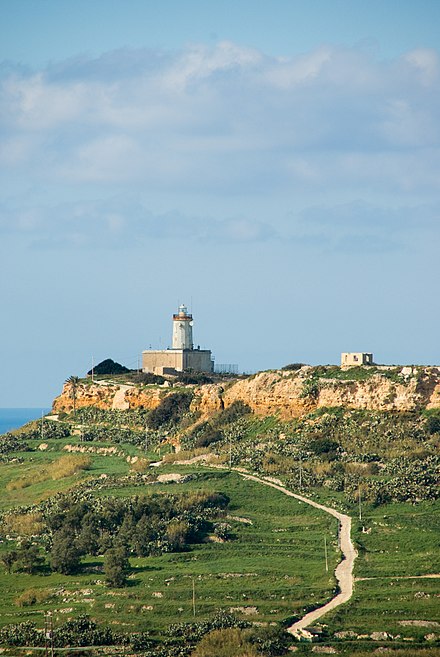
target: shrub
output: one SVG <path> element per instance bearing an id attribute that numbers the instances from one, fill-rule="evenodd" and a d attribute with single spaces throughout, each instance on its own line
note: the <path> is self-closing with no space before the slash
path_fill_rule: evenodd
<path id="1" fill-rule="evenodd" d="M 49 466 L 48 471 L 52 479 L 57 480 L 70 476 L 90 467 L 91 461 L 90 457 L 85 455 L 66 455 L 54 462 Z"/>
<path id="2" fill-rule="evenodd" d="M 166 424 L 177 424 L 181 418 L 189 409 L 192 397 L 191 393 L 185 392 L 180 392 L 165 396 L 157 408 L 151 411 L 147 418 L 147 426 L 152 429 L 156 430 Z"/>
<path id="3" fill-rule="evenodd" d="M 137 383 L 141 385 L 160 385 L 164 383 L 166 379 L 162 376 L 147 372 L 141 372 L 134 374 L 130 377 L 133 381 L 133 382 Z"/>
<path id="4" fill-rule="evenodd" d="M 7 433 L 0 437 L 0 454 L 7 454 L 11 452 L 25 451 L 29 451 L 29 446 L 21 439 L 17 438 L 14 434 Z"/>
<path id="5" fill-rule="evenodd" d="M 186 385 L 190 384 L 200 385 L 209 384 L 213 383 L 213 379 L 206 374 L 202 372 L 191 372 L 183 372 L 178 374 L 176 378 L 177 381 L 182 383 Z"/>
<path id="6" fill-rule="evenodd" d="M 339 447 L 338 443 L 328 438 L 316 438 L 310 442 L 309 446 L 312 451 L 317 455 L 325 456 L 328 460 L 332 460 L 336 457 Z"/>
<path id="7" fill-rule="evenodd" d="M 145 473 L 148 469 L 150 462 L 148 459 L 144 458 L 139 458 L 133 463 L 132 463 L 130 467 L 133 472 L 140 473 Z"/>
<path id="8" fill-rule="evenodd" d="M 205 635 L 192 653 L 190 657 L 259 657 L 260 654 L 255 647 L 251 644 L 243 631 L 237 628 L 227 628 L 212 631 Z"/>
<path id="9" fill-rule="evenodd" d="M 20 623 L 6 626 L 0 630 L 0 645 L 19 646 L 39 646 L 44 645 L 44 634 L 36 629 L 35 623 L 28 621 Z"/>
<path id="10" fill-rule="evenodd" d="M 250 642 L 256 646 L 266 657 L 277 657 L 281 655 L 285 655 L 288 650 L 288 647 L 291 641 L 290 635 L 282 628 L 277 626 L 278 627 L 257 627 L 250 632 L 249 638 Z"/>
<path id="11" fill-rule="evenodd" d="M 174 520 L 169 523 L 166 530 L 165 535 L 166 539 L 170 544 L 173 550 L 182 550 L 185 546 L 187 538 L 190 532 L 190 527 L 187 521 L 182 521 Z"/>
<path id="12" fill-rule="evenodd" d="M 306 398 L 309 397 L 314 400 L 319 397 L 320 389 L 321 388 L 320 383 L 318 379 L 314 377 L 309 379 L 305 379 L 303 383 L 301 392 L 299 396 L 302 398 Z"/>
<path id="13" fill-rule="evenodd" d="M 231 405 L 224 409 L 221 413 L 217 418 L 217 423 L 221 425 L 228 424 L 236 421 L 245 415 L 252 413 L 251 408 L 241 400 L 236 400 Z"/>
<path id="14" fill-rule="evenodd" d="M 296 371 L 300 369 L 304 366 L 304 363 L 292 363 L 282 367 L 282 370 L 289 371 Z"/>
<path id="15" fill-rule="evenodd" d="M 213 443 L 218 442 L 223 439 L 223 435 L 221 431 L 212 427 L 212 426 L 208 425 L 208 427 L 200 434 L 198 436 L 195 443 L 195 448 L 201 448 L 206 447 Z"/>
<path id="16" fill-rule="evenodd" d="M 3 517 L 2 528 L 5 533 L 29 537 L 39 535 L 42 531 L 44 526 L 41 513 L 37 512 L 31 512 L 27 513 L 11 513 Z"/>
<path id="17" fill-rule="evenodd" d="M 15 604 L 20 607 L 24 607 L 31 606 L 35 604 L 39 604 L 48 600 L 52 597 L 51 592 L 45 589 L 30 588 L 19 595 L 14 601 Z"/>
<path id="18" fill-rule="evenodd" d="M 54 631 L 54 642 L 57 647 L 72 646 L 94 646 L 113 645 L 115 642 L 115 637 L 109 628 L 100 628 L 95 621 L 91 620 L 88 615 L 83 614 L 74 619 L 69 620 Z"/>
<path id="19" fill-rule="evenodd" d="M 429 416 L 426 424 L 427 430 L 430 435 L 440 433 L 440 415 L 435 415 L 433 414 Z"/>
<path id="20" fill-rule="evenodd" d="M 128 373 L 131 371 L 124 366 L 116 362 L 111 359 L 106 359 L 93 368 L 93 373 L 96 375 L 114 375 Z M 92 373 L 92 369 L 86 373 L 89 377 Z"/>

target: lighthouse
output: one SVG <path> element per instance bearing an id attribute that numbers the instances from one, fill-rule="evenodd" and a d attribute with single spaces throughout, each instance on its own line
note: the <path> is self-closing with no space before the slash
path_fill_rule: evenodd
<path id="1" fill-rule="evenodd" d="M 177 349 L 182 350 L 184 349 L 193 350 L 192 324 L 193 319 L 192 314 L 188 313 L 187 307 L 183 304 L 179 306 L 178 313 L 173 315 L 172 349 Z"/>
<path id="2" fill-rule="evenodd" d="M 142 371 L 161 375 L 176 374 L 183 371 L 202 372 L 213 372 L 214 364 L 211 351 L 206 349 L 194 348 L 193 341 L 193 316 L 183 304 L 178 307 L 178 312 L 173 314 L 172 347 L 164 350 L 146 350 L 142 352 Z"/>

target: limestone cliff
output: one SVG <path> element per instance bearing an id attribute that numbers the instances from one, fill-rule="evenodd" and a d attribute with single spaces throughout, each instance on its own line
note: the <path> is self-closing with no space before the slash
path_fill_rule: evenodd
<path id="1" fill-rule="evenodd" d="M 161 399 L 167 392 L 166 388 L 153 387 L 149 388 L 140 388 L 133 385 L 120 385 L 100 382 L 102 383 L 80 383 L 77 387 L 75 393 L 75 404 L 77 408 L 92 406 L 106 410 L 123 410 L 136 408 L 155 409 L 159 404 Z M 53 413 L 65 412 L 70 413 L 73 409 L 73 389 L 71 383 L 65 382 L 62 392 L 53 402 Z"/>
<path id="2" fill-rule="evenodd" d="M 341 406 L 358 409 L 393 411 L 410 411 L 423 408 L 440 408 L 440 368 L 402 368 L 403 373 L 394 380 L 386 377 L 387 370 L 380 371 L 363 381 L 351 380 L 343 380 L 314 376 L 314 368 L 303 367 L 297 374 L 286 371 L 264 372 L 258 374 L 254 377 L 237 382 L 224 395 L 225 407 L 237 400 L 241 400 L 249 405 L 257 415 L 271 415 L 276 414 L 285 419 L 300 416 L 316 408 Z"/>
<path id="3" fill-rule="evenodd" d="M 425 408 L 440 408 L 440 368 L 430 367 L 382 369 L 373 370 L 365 380 L 343 379 L 335 368 L 315 368 L 306 366 L 297 371 L 275 371 L 261 372 L 254 376 L 227 384 L 210 384 L 191 388 L 194 392 L 191 410 L 200 412 L 204 418 L 238 401 L 244 402 L 258 415 L 277 415 L 283 419 L 299 417 L 317 408 L 342 406 L 357 409 L 393 411 L 409 411 Z M 93 406 L 104 409 L 156 408 L 163 397 L 173 392 L 173 388 L 158 386 L 146 387 L 102 383 L 81 383 L 76 390 L 76 407 Z M 70 412 L 73 408 L 73 393 L 71 384 L 65 382 L 62 394 L 54 400 L 53 412 Z"/>

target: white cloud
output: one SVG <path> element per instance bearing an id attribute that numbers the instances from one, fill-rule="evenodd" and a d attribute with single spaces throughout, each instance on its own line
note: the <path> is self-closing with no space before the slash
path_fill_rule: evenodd
<path id="1" fill-rule="evenodd" d="M 423 85 L 429 87 L 435 82 L 439 83 L 440 67 L 439 55 L 435 50 L 431 49 L 420 48 L 411 51 L 405 55 L 403 59 L 415 68 L 420 76 L 420 79 Z"/>
<path id="2" fill-rule="evenodd" d="M 0 181 L 6 189 L 10 183 L 46 190 L 60 185 L 78 191 L 77 198 L 90 197 L 95 186 L 100 186 L 96 196 L 112 198 L 116 185 L 120 191 L 137 188 L 145 200 L 157 190 L 169 199 L 168 207 L 179 207 L 178 199 L 190 193 L 208 199 L 206 227 L 200 220 L 178 220 L 176 215 L 147 223 L 151 234 L 170 235 L 172 225 L 197 239 L 212 238 L 238 240 L 264 239 L 271 233 L 256 201 L 239 220 L 227 219 L 236 215 L 233 199 L 240 196 L 272 199 L 275 208 L 282 202 L 284 209 L 294 200 L 297 208 L 306 206 L 311 197 L 372 198 L 396 193 L 418 199 L 437 196 L 440 184 L 439 57 L 437 51 L 418 49 L 392 61 L 379 61 L 374 53 L 361 47 L 348 49 L 325 46 L 297 57 L 277 58 L 225 41 L 214 46 L 192 45 L 178 53 L 147 50 L 119 50 L 94 59 L 80 58 L 59 63 L 37 73 L 5 67 L 0 84 Z M 104 213 L 108 221 L 101 223 L 97 210 L 89 220 L 113 235 L 125 232 L 127 213 Z M 81 230 L 67 215 L 58 219 L 73 241 L 81 242 Z M 217 200 L 232 199 L 225 217 L 211 211 Z"/>

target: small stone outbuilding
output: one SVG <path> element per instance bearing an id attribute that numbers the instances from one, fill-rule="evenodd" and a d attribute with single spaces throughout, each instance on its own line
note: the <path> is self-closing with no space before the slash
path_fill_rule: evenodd
<path id="1" fill-rule="evenodd" d="M 366 352 L 348 352 L 341 354 L 341 367 L 346 367 L 364 365 L 373 365 L 373 354 Z"/>

